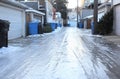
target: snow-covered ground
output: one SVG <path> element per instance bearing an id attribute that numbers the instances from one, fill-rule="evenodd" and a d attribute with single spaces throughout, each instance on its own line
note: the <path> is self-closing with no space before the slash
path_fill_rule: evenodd
<path id="1" fill-rule="evenodd" d="M 120 78 L 119 73 L 120 75 L 120 65 L 119 61 L 120 61 L 119 47 L 106 41 L 107 40 L 102 39 L 102 37 L 98 35 L 92 35 L 90 30 L 80 29 L 79 29 L 75 27 L 67 27 L 63 28 L 60 28 L 53 32 L 48 34 L 27 36 L 27 38 L 23 38 L 11 41 L 9 41 L 9 47 L 0 49 L 0 79 L 118 79 Z"/>
<path id="2" fill-rule="evenodd" d="M 7 53 L 13 52 L 17 50 L 19 50 L 23 48 L 21 47 L 16 47 L 9 45 L 6 49 L 6 47 L 1 48 L 0 51 L 0 55 L 9 54 Z M 56 27 L 58 28 L 54 31 L 50 33 L 38 34 L 33 35 L 29 35 L 28 38 L 32 38 L 41 37 L 52 34 L 54 34 L 60 31 L 63 27 L 62 28 L 60 27 Z M 19 42 L 22 42 L 22 40 L 19 40 Z"/>

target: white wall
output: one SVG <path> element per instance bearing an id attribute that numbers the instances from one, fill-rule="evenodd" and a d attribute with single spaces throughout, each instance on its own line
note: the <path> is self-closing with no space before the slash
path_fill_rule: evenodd
<path id="1" fill-rule="evenodd" d="M 114 29 L 116 34 L 119 35 L 120 35 L 120 5 L 115 7 L 114 8 Z"/>
<path id="2" fill-rule="evenodd" d="M 46 7 L 47 15 L 46 13 L 47 22 L 50 23 L 56 22 L 53 18 L 53 7 L 49 1 L 47 0 L 46 1 Z"/>
<path id="3" fill-rule="evenodd" d="M 0 19 L 7 20 L 10 22 L 10 26 L 8 34 L 8 39 L 14 39 L 25 35 L 25 13 L 20 9 L 15 8 L 11 6 L 9 6 L 5 4 L 2 4 L 2 6 L 0 2 L 0 11 L 1 11 L 0 14 Z"/>
<path id="4" fill-rule="evenodd" d="M 116 35 L 120 35 L 120 4 L 120 0 L 113 0 L 114 12 L 114 32 Z M 119 5 L 117 5 L 118 3 Z M 115 5 L 116 5 L 116 6 L 115 7 Z"/>
<path id="5" fill-rule="evenodd" d="M 77 21 L 77 14 L 75 10 L 71 10 L 73 11 L 68 13 L 69 19 L 70 20 L 75 20 L 76 19 Z"/>
<path id="6" fill-rule="evenodd" d="M 101 0 L 101 3 L 107 2 L 111 2 L 111 0 Z"/>
<path id="7" fill-rule="evenodd" d="M 115 5 L 119 3 L 120 3 L 120 0 L 113 0 L 113 5 Z"/>
<path id="8" fill-rule="evenodd" d="M 75 10 L 73 9 L 72 11 L 68 13 L 69 18 L 68 23 L 71 25 L 69 26 L 76 27 L 77 25 L 77 14 Z"/>

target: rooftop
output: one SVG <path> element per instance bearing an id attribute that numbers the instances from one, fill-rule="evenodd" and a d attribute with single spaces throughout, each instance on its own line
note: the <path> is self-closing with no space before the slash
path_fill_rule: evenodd
<path id="1" fill-rule="evenodd" d="M 13 6 L 24 9 L 25 9 L 29 8 L 25 5 L 21 3 L 16 1 L 6 0 L 0 0 L 1 3 L 3 3 Z"/>

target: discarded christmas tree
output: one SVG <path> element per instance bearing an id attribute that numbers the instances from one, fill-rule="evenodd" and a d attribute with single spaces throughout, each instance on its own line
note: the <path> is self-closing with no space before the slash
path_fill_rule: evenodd
<path id="1" fill-rule="evenodd" d="M 111 34 L 113 30 L 113 9 L 112 9 L 108 12 L 99 20 L 98 25 L 96 29 L 98 34 L 104 35 Z"/>

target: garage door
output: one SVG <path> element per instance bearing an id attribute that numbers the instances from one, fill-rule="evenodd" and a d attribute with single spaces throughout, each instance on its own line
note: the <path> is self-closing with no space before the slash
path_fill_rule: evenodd
<path id="1" fill-rule="evenodd" d="M 114 12 L 115 10 L 114 17 L 115 15 L 114 20 L 116 26 L 115 27 L 115 31 L 117 35 L 120 35 L 120 5 L 118 5 L 117 7 L 116 5 Z"/>
<path id="2" fill-rule="evenodd" d="M 22 11 L 16 10 L 11 8 L 5 7 L 0 6 L 0 19 L 7 20 L 11 23 L 10 26 L 9 32 L 8 35 L 8 39 L 14 39 L 22 36 Z"/>

